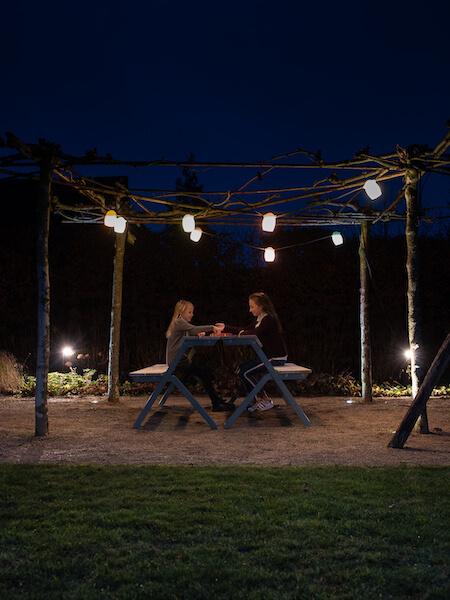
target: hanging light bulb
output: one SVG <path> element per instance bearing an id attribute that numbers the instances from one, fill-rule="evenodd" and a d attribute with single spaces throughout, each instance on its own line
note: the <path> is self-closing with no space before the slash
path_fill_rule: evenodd
<path id="1" fill-rule="evenodd" d="M 365 191 L 371 200 L 374 200 L 378 198 L 382 195 L 382 191 L 379 185 L 376 181 L 377 180 L 367 180 L 364 185 L 363 187 Z"/>
<path id="2" fill-rule="evenodd" d="M 182 220 L 182 225 L 183 229 L 185 232 L 190 233 L 195 230 L 195 220 L 193 216 L 188 214 L 185 214 Z"/>
<path id="3" fill-rule="evenodd" d="M 269 247 L 264 250 L 264 258 L 266 262 L 274 262 L 275 258 L 275 251 L 273 247 Z"/>
<path id="4" fill-rule="evenodd" d="M 104 221 L 104 225 L 108 227 L 114 227 L 117 218 L 117 214 L 114 210 L 110 210 L 105 214 Z"/>
<path id="5" fill-rule="evenodd" d="M 202 231 L 201 228 L 197 227 L 190 233 L 190 239 L 194 242 L 198 242 L 200 239 L 202 235 Z"/>
<path id="6" fill-rule="evenodd" d="M 268 212 L 270 213 L 265 214 L 262 220 L 262 230 L 268 232 L 273 232 L 275 228 L 276 224 L 276 217 L 272 212 Z"/>
<path id="7" fill-rule="evenodd" d="M 122 217 L 117 217 L 114 226 L 114 231 L 117 233 L 124 233 L 124 232 L 126 228 L 127 221 Z"/>
<path id="8" fill-rule="evenodd" d="M 336 232 L 333 232 L 331 237 L 332 239 L 332 241 L 335 246 L 342 245 L 344 241 L 342 234 L 340 232 L 334 231 Z"/>

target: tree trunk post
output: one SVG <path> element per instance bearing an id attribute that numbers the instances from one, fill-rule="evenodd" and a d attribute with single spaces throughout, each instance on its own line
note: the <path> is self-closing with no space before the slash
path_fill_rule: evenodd
<path id="1" fill-rule="evenodd" d="M 112 303 L 111 313 L 109 355 L 108 374 L 108 402 L 115 403 L 119 402 L 120 394 L 118 385 L 119 381 L 120 345 L 121 320 L 122 306 L 123 274 L 124 257 L 127 235 L 127 231 L 121 234 L 116 234 L 113 280 Z"/>
<path id="2" fill-rule="evenodd" d="M 407 263 L 406 261 L 407 279 L 408 337 L 410 350 L 412 394 L 413 400 L 417 395 L 423 375 L 423 350 L 421 338 L 419 311 L 419 284 L 418 279 L 419 271 L 418 248 L 418 225 L 419 221 L 418 188 L 419 172 L 411 167 L 406 170 L 405 177 L 405 195 L 407 212 L 406 231 Z M 429 433 L 426 405 L 424 411 L 417 423 L 417 428 L 420 433 Z"/>
<path id="3" fill-rule="evenodd" d="M 361 226 L 359 253 L 360 263 L 360 327 L 361 349 L 361 379 L 362 389 L 361 393 L 363 402 L 372 402 L 372 373 L 371 350 L 369 314 L 368 269 L 367 259 L 369 247 L 370 221 L 364 221 Z"/>
<path id="4" fill-rule="evenodd" d="M 48 380 L 50 345 L 50 290 L 48 244 L 50 221 L 50 201 L 52 172 L 49 162 L 43 161 L 40 167 L 40 184 L 37 211 L 37 267 L 38 289 L 38 334 L 37 357 L 35 402 L 35 436 L 45 436 L 49 433 L 47 404 L 48 392 Z"/>

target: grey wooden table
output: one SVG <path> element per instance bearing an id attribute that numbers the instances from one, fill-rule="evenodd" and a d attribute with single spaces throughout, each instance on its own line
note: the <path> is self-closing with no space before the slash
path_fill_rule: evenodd
<path id="1" fill-rule="evenodd" d="M 138 429 L 157 399 L 161 396 L 161 406 L 176 386 L 212 429 L 217 429 L 217 424 L 199 403 L 175 374 L 178 363 L 189 348 L 199 346 L 206 347 L 213 346 L 220 341 L 226 346 L 247 346 L 253 349 L 254 353 L 260 358 L 267 371 L 230 417 L 225 424 L 225 428 L 229 428 L 248 406 L 256 395 L 268 381 L 273 380 L 278 387 L 285 402 L 292 407 L 305 426 L 310 426 L 310 421 L 298 404 L 284 382 L 286 380 L 296 380 L 306 378 L 312 370 L 290 363 L 283 366 L 273 366 L 261 348 L 261 344 L 257 336 L 227 336 L 217 337 L 206 337 L 186 336 L 183 340 L 177 353 L 170 365 L 163 364 L 150 366 L 130 373 L 130 378 L 137 382 L 157 382 L 156 386 L 133 426 L 133 428 Z"/>

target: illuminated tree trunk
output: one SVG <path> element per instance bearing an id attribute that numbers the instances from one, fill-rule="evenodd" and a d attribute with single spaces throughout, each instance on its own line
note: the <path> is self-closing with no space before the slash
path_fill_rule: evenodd
<path id="1" fill-rule="evenodd" d="M 372 371 L 371 352 L 370 329 L 369 321 L 368 268 L 367 260 L 369 244 L 370 222 L 366 221 L 361 224 L 360 247 L 359 246 L 360 267 L 360 326 L 361 348 L 361 371 L 362 397 L 363 401 L 368 402 L 372 401 Z"/>
<path id="2" fill-rule="evenodd" d="M 116 234 L 113 282 L 112 302 L 110 332 L 109 356 L 108 377 L 108 402 L 117 403 L 120 397 L 119 386 L 120 342 L 122 303 L 123 277 L 123 271 L 125 248 L 127 232 L 120 234 Z"/>
<path id="3" fill-rule="evenodd" d="M 40 172 L 40 183 L 37 212 L 37 221 L 38 225 L 37 236 L 37 267 L 38 289 L 38 334 L 36 380 L 35 405 L 35 436 L 44 436 L 48 434 L 48 412 L 47 408 L 50 343 L 50 291 L 48 245 L 50 218 L 51 168 L 48 163 L 42 162 Z"/>
<path id="4" fill-rule="evenodd" d="M 406 232 L 407 260 L 406 264 L 407 276 L 408 333 L 411 356 L 411 369 L 412 397 L 416 397 L 419 389 L 423 371 L 423 350 L 421 340 L 419 313 L 419 287 L 418 283 L 419 265 L 417 248 L 419 213 L 417 190 L 419 174 L 416 169 L 411 168 L 406 171 L 405 179 L 406 183 L 405 190 L 405 195 L 407 211 Z M 422 433 L 429 433 L 426 405 L 424 411 L 417 422 L 417 429 Z"/>

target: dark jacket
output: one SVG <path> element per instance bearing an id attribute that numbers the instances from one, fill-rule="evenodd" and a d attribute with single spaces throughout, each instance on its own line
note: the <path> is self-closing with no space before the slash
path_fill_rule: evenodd
<path id="1" fill-rule="evenodd" d="M 248 328 L 237 327 L 226 325 L 224 331 L 229 333 L 238 334 L 242 331 L 242 335 L 256 335 L 259 339 L 262 345 L 262 349 L 268 358 L 281 357 L 285 356 L 288 354 L 286 345 L 282 334 L 278 329 L 277 321 L 271 315 L 265 315 L 261 321 L 258 327 L 256 327 L 257 319 L 255 318 L 252 324 Z"/>

